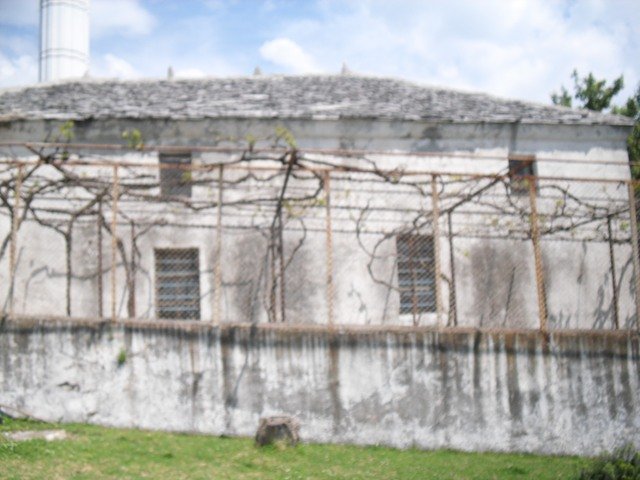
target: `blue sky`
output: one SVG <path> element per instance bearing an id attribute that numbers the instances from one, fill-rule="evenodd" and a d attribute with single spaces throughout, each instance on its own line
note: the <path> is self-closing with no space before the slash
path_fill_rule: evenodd
<path id="1" fill-rule="evenodd" d="M 572 69 L 610 79 L 624 73 L 626 89 L 617 99 L 619 104 L 640 84 L 640 9 L 636 0 L 231 0 L 91 0 L 91 76 L 126 78 L 164 77 L 170 65 L 179 77 L 224 76 L 249 75 L 257 65 L 266 74 L 338 73 L 344 61 L 354 73 L 405 78 L 424 84 L 487 92 L 501 96 L 549 103 L 549 94 L 563 84 L 569 88 Z M 0 0 L 0 87 L 30 84 L 37 81 L 38 0 Z"/>

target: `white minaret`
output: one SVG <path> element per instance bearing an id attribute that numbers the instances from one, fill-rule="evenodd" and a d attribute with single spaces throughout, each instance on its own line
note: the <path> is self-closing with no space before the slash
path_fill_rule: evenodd
<path id="1" fill-rule="evenodd" d="M 69 78 L 78 78 L 87 74 L 89 66 L 89 0 L 40 0 L 40 42 L 39 81 L 43 82 Z"/>

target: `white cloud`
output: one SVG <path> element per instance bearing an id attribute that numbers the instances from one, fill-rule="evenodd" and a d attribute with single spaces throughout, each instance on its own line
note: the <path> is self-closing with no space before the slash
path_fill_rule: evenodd
<path id="1" fill-rule="evenodd" d="M 147 35 L 152 31 L 156 23 L 155 17 L 136 0 L 91 0 L 90 12 L 91 20 L 91 35 L 95 37 L 110 35 L 124 35 L 128 36 Z"/>
<path id="2" fill-rule="evenodd" d="M 521 98 L 550 103 L 549 93 L 562 85 L 571 86 L 570 74 L 574 67 L 585 74 L 591 71 L 599 78 L 613 79 L 624 72 L 627 88 L 616 100 L 621 103 L 640 80 L 640 69 L 636 59 L 640 56 L 640 11 L 631 0 L 602 1 L 598 0 L 543 2 L 539 0 L 450 0 L 446 2 L 426 2 L 422 0 L 397 0 L 393 2 L 366 0 L 347 2 L 336 0 L 322 0 L 318 3 L 321 15 L 286 23 L 280 30 L 282 36 L 303 45 L 318 67 L 326 71 L 338 72 L 343 59 L 354 72 L 409 78 L 422 83 L 490 92 L 496 95 Z"/>
<path id="3" fill-rule="evenodd" d="M 319 70 L 312 57 L 308 54 L 295 42 L 288 38 L 278 38 L 266 42 L 260 47 L 259 51 L 262 58 L 271 62 L 274 64 L 284 68 L 291 73 L 308 73 L 315 72 Z"/>
<path id="4" fill-rule="evenodd" d="M 217 76 L 247 74 L 260 63 L 265 71 L 279 70 L 286 73 L 339 72 L 343 61 L 356 73 L 401 77 L 427 84 L 489 92 L 493 94 L 550 103 L 549 94 L 561 86 L 572 87 L 571 72 L 575 67 L 582 75 L 592 71 L 596 77 L 612 79 L 624 73 L 626 89 L 614 100 L 621 104 L 640 82 L 640 11 L 635 0 L 461 0 L 435 1 L 413 0 L 357 0 L 309 0 L 304 9 L 296 9 L 289 0 L 269 0 L 254 9 L 261 20 L 248 28 L 247 35 L 238 35 L 238 25 L 228 26 L 238 11 L 246 12 L 246 2 L 238 0 L 200 0 L 209 13 L 195 15 L 181 2 L 170 8 L 154 8 L 162 3 L 158 0 L 91 0 L 92 38 L 92 73 L 96 76 L 166 76 L 167 66 L 172 65 L 177 77 Z M 19 70 L 18 58 L 37 59 L 37 0 L 0 0 L 0 28 L 0 45 L 5 85 L 9 76 L 21 84 L 20 75 L 6 73 Z M 21 25 L 27 25 L 32 32 L 28 36 Z M 154 28 L 161 22 L 172 28 Z"/>
<path id="5" fill-rule="evenodd" d="M 0 52 L 0 87 L 5 87 L 23 84 L 36 83 L 38 75 L 38 65 L 36 59 L 28 55 L 23 55 L 16 57 L 9 57 Z"/>
<path id="6" fill-rule="evenodd" d="M 140 75 L 132 65 L 125 60 L 112 54 L 105 54 L 103 57 L 104 64 L 103 68 L 107 77 L 126 78 L 134 78 Z"/>
<path id="7" fill-rule="evenodd" d="M 5 53 L 16 56 L 27 54 L 28 55 L 37 56 L 38 52 L 38 48 L 37 41 L 34 42 L 32 37 L 25 35 L 5 35 L 0 32 L 0 42 L 1 48 Z"/>

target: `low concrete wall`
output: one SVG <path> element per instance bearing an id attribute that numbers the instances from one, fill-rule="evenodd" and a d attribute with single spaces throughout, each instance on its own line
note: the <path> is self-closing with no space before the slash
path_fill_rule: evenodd
<path id="1" fill-rule="evenodd" d="M 24 319 L 4 321 L 0 327 L 0 403 L 48 420 L 87 422 L 116 426 L 253 436 L 260 416 L 289 413 L 302 421 L 301 436 L 305 441 L 388 445 L 406 447 L 586 454 L 595 454 L 629 440 L 640 445 L 640 336 L 631 332 L 557 332 L 548 337 L 529 331 L 436 330 L 425 328 L 327 328 L 318 326 L 228 325 L 218 329 L 198 322 L 129 322 L 113 325 L 91 321 Z"/>

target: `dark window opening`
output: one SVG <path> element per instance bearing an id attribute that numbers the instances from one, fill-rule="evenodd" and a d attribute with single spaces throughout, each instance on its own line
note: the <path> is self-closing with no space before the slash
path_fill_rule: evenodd
<path id="1" fill-rule="evenodd" d="M 191 154 L 160 154 L 160 192 L 161 196 L 174 197 L 183 197 L 190 198 L 192 186 Z"/>
<path id="2" fill-rule="evenodd" d="M 530 182 L 534 182 L 534 186 L 537 188 L 535 177 L 536 177 L 537 173 L 535 158 L 531 156 L 511 156 L 509 159 L 509 185 L 511 194 L 524 195 L 529 193 L 529 188 Z"/>
<path id="3" fill-rule="evenodd" d="M 400 313 L 412 313 L 436 312 L 435 291 L 434 246 L 433 236 L 413 234 L 401 234 L 396 237 L 398 269 L 398 279 L 400 294 Z"/>
<path id="4" fill-rule="evenodd" d="M 156 291 L 157 317 L 163 319 L 200 319 L 199 253 L 198 249 L 155 249 Z"/>

